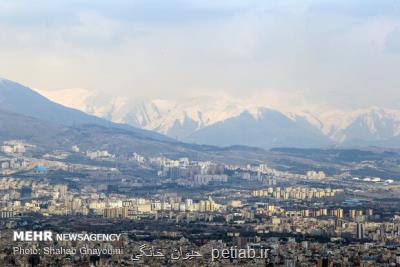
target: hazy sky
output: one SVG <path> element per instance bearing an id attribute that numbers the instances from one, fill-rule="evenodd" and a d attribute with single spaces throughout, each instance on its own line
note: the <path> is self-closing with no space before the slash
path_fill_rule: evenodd
<path id="1" fill-rule="evenodd" d="M 299 102 L 348 108 L 354 108 L 375 105 L 400 109 L 400 0 L 300 0 L 253 1 L 249 0 L 173 1 L 71 0 L 58 1 L 54 0 L 0 0 L 0 76 L 20 82 L 35 88 L 50 90 L 73 88 L 106 91 L 115 94 L 142 97 L 180 98 L 198 94 L 221 92 L 241 98 L 253 97 L 266 103 L 272 99 L 295 105 Z"/>

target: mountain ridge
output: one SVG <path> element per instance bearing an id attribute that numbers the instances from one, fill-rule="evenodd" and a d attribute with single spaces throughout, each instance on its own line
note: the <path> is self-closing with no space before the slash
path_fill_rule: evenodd
<path id="1" fill-rule="evenodd" d="M 79 89 L 75 97 L 81 104 L 72 104 L 75 108 L 79 108 L 86 112 L 117 123 L 124 123 L 139 128 L 154 131 L 166 135 L 171 138 L 186 142 L 217 145 L 214 131 L 226 121 L 231 122 L 234 118 L 239 124 L 240 116 L 247 111 L 259 124 L 253 123 L 252 127 L 264 132 L 264 136 L 267 136 L 267 132 L 274 132 L 273 127 L 279 128 L 278 122 L 273 123 L 267 120 L 260 120 L 259 116 L 263 114 L 262 110 L 269 109 L 262 106 L 254 106 L 224 97 L 213 97 L 207 96 L 197 97 L 181 102 L 159 99 L 147 101 L 131 101 L 127 98 L 98 95 Z M 243 133 L 227 143 L 231 145 L 255 145 L 265 143 L 262 147 L 268 149 L 277 145 L 282 146 L 298 146 L 302 147 L 306 144 L 312 147 L 325 146 L 391 146 L 400 147 L 400 111 L 374 107 L 350 111 L 340 111 L 319 113 L 310 111 L 294 112 L 285 112 L 273 110 L 283 115 L 282 122 L 289 119 L 293 125 L 290 131 L 296 130 L 297 134 L 303 138 L 298 138 L 300 143 L 263 142 L 263 133 L 257 134 L 258 138 L 249 142 L 242 141 L 248 137 Z M 293 132 L 288 132 L 286 137 L 279 135 L 268 137 L 272 139 L 293 139 Z M 221 138 L 221 144 L 225 144 L 231 135 L 227 129 Z M 304 128 L 310 136 L 316 137 L 315 142 L 301 142 L 309 137 L 303 132 Z M 235 131 L 241 131 L 248 130 L 238 124 Z M 57 93 L 51 92 L 52 98 L 56 98 Z M 40 91 L 45 95 L 49 92 Z M 275 132 L 279 132 L 276 128 Z"/>
<path id="2" fill-rule="evenodd" d="M 36 118 L 45 121 L 68 126 L 72 126 L 78 124 L 97 124 L 105 126 L 125 129 L 150 138 L 173 141 L 172 139 L 157 133 L 143 129 L 136 128 L 131 126 L 112 122 L 86 113 L 82 111 L 64 106 L 63 105 L 52 101 L 31 89 L 18 83 L 2 78 L 0 81 L 0 103 L 1 109 L 14 113 Z"/>

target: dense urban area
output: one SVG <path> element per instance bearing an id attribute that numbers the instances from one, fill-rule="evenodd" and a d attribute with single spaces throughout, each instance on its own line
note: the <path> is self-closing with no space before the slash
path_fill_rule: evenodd
<path id="1" fill-rule="evenodd" d="M 187 157 L 173 159 L 162 156 L 148 157 L 136 153 L 119 155 L 105 150 L 91 150 L 83 151 L 76 144 L 67 151 L 51 151 L 40 154 L 37 146 L 19 140 L 9 140 L 0 145 L 1 247 L 0 266 L 127 266 L 175 266 L 230 266 L 235 264 L 245 266 L 400 266 L 400 210 L 399 204 L 400 183 L 395 179 L 375 177 L 355 177 L 346 170 L 339 174 L 329 175 L 320 170 L 309 170 L 303 173 L 278 170 L 266 164 L 227 164 L 208 161 L 194 161 Z M 120 240 L 110 242 L 79 240 L 21 242 L 13 240 L 13 233 L 18 230 L 52 231 L 56 233 L 121 233 Z M 374 164 L 369 161 L 360 164 Z"/>

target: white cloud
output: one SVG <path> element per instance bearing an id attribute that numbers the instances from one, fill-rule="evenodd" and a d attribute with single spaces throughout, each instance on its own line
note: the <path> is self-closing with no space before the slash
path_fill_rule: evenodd
<path id="1" fill-rule="evenodd" d="M 271 2 L 249 1 L 173 1 L 168 3 L 161 1 L 58 1 L 57 6 L 51 1 L 41 0 L 34 7 L 30 1 L 0 1 L 0 76 L 15 80 L 37 88 L 52 90 L 78 87 L 115 93 L 121 96 L 182 99 L 191 96 L 195 92 L 203 93 L 221 91 L 234 97 L 249 99 L 287 108 L 298 106 L 325 106 L 356 107 L 374 105 L 395 106 L 400 103 L 398 69 L 400 65 L 400 56 L 390 52 L 396 44 L 399 22 L 399 18 L 387 2 L 359 1 L 287 1 Z"/>

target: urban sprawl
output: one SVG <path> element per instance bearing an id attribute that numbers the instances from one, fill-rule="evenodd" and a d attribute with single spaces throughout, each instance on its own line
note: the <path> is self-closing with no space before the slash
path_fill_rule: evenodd
<path id="1" fill-rule="evenodd" d="M 322 170 L 308 170 L 303 173 L 279 170 L 271 167 L 266 163 L 252 164 L 237 164 L 208 161 L 196 161 L 186 157 L 146 156 L 135 153 L 119 155 L 103 149 L 82 149 L 76 144 L 67 151 L 43 151 L 40 147 L 18 140 L 10 140 L 0 144 L 0 215 L 1 235 L 0 266 L 139 266 L 288 266 L 400 266 L 400 209 L 399 205 L 400 183 L 394 179 L 385 179 L 378 177 L 354 177 L 345 170 L 339 175 L 328 175 Z M 121 238 L 111 242 L 76 240 L 22 242 L 13 240 L 13 231 L 51 231 L 55 233 L 112 234 L 121 234 Z M 226 257 L 216 257 L 212 253 L 230 248 L 231 253 L 235 249 L 250 249 L 268 253 L 262 257 L 238 257 L 232 254 Z M 158 257 L 158 255 L 172 255 L 176 250 L 191 251 L 188 257 Z M 96 253 L 85 253 L 81 251 L 96 251 Z M 375 201 L 385 196 L 385 201 Z"/>

